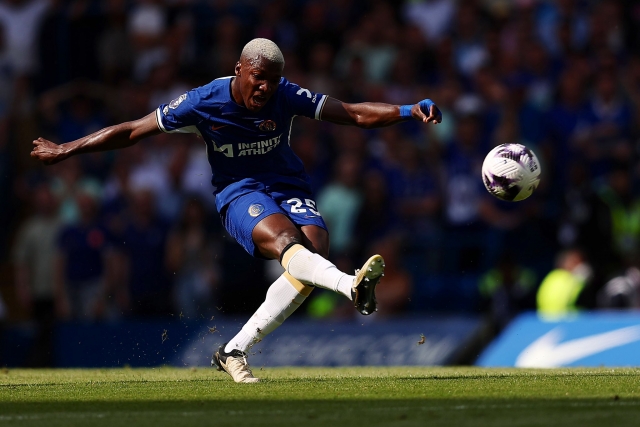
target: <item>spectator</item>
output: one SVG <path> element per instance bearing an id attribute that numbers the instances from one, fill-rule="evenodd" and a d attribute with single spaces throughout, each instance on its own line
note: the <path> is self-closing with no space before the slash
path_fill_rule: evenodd
<path id="1" fill-rule="evenodd" d="M 186 163 L 180 178 L 181 192 L 184 194 L 192 194 L 197 195 L 203 202 L 206 207 L 207 211 L 215 211 L 215 198 L 209 188 L 211 175 L 211 167 L 207 161 L 206 152 L 206 147 L 201 141 L 194 137 L 189 144 L 184 145 L 188 147 Z M 179 168 L 175 167 L 176 174 Z"/>
<path id="2" fill-rule="evenodd" d="M 332 75 L 332 69 L 334 58 L 334 51 L 331 45 L 327 43 L 316 43 L 311 49 L 309 54 L 308 75 L 308 85 L 318 92 L 328 94 L 335 94 L 337 90 L 335 80 Z"/>
<path id="3" fill-rule="evenodd" d="M 362 18 L 351 34 L 351 38 L 339 52 L 336 58 L 336 63 L 341 75 L 346 76 L 354 58 L 362 58 L 365 77 L 367 82 L 380 83 L 386 81 L 398 52 L 395 41 L 397 34 L 397 26 L 394 20 L 394 15 L 389 9 L 389 5 L 381 2 L 376 4 L 373 10 Z"/>
<path id="4" fill-rule="evenodd" d="M 538 313 L 545 315 L 560 316 L 571 314 L 578 311 L 579 298 L 584 291 L 592 275 L 592 270 L 581 251 L 573 249 L 569 249 L 560 253 L 557 258 L 556 263 L 556 269 L 552 270 L 543 280 L 537 292 L 537 305 Z"/>
<path id="5" fill-rule="evenodd" d="M 101 190 L 101 186 L 98 180 L 83 176 L 80 162 L 82 161 L 77 157 L 72 157 L 64 166 L 56 165 L 52 168 L 53 176 L 51 183 L 52 190 L 60 202 L 60 210 L 59 214 L 62 221 L 66 224 L 75 224 L 79 219 L 80 214 L 78 205 L 77 194 L 82 191 L 87 191 L 90 187 L 95 194 L 99 194 Z"/>
<path id="6" fill-rule="evenodd" d="M 168 226 L 162 219 L 157 216 L 155 209 L 155 197 L 152 191 L 143 187 L 133 188 L 130 204 L 130 214 L 125 223 L 121 235 L 114 236 L 118 245 L 116 249 L 119 253 L 116 259 L 117 266 L 115 271 L 122 272 L 123 277 L 115 281 L 119 288 L 115 290 L 122 309 L 134 316 L 157 316 L 169 314 L 171 310 L 171 284 L 167 273 L 165 261 Z"/>
<path id="7" fill-rule="evenodd" d="M 313 188 L 319 189 L 325 186 L 330 176 L 331 170 L 331 162 L 329 150 L 321 144 L 320 139 L 316 132 L 306 132 L 295 136 L 291 142 L 295 152 L 302 161 L 308 174 L 309 174 Z"/>
<path id="8" fill-rule="evenodd" d="M 283 51 L 291 51 L 296 47 L 297 37 L 297 28 L 288 18 L 286 14 L 290 7 L 288 3 L 284 1 L 274 1 L 262 9 L 260 22 L 254 32 L 255 37 L 267 38 L 276 42 Z"/>
<path id="9" fill-rule="evenodd" d="M 235 64 L 237 53 L 242 47 L 243 35 L 243 28 L 241 22 L 233 16 L 227 15 L 223 15 L 219 20 L 215 28 L 215 35 L 213 43 L 208 43 L 206 48 L 210 49 L 205 57 L 205 63 L 212 76 L 220 76 L 233 75 L 233 65 Z M 210 74 L 202 77 L 210 80 Z"/>
<path id="10" fill-rule="evenodd" d="M 383 256 L 387 265 L 385 269 L 385 280 L 376 288 L 376 294 L 379 308 L 378 315 L 382 317 L 391 317 L 401 315 L 409 304 L 411 292 L 413 287 L 413 279 L 403 266 L 401 261 L 402 255 L 402 236 L 390 234 L 380 239 L 369 248 L 368 252 L 378 253 Z"/>
<path id="11" fill-rule="evenodd" d="M 322 42 L 328 43 L 335 48 L 339 43 L 341 37 L 346 29 L 353 25 L 353 19 L 352 9 L 359 8 L 352 3 L 344 2 L 329 2 L 321 0 L 312 0 L 305 3 L 300 15 L 301 21 L 305 24 L 299 26 L 299 38 L 297 50 L 300 57 L 306 59 L 307 51 L 307 47 L 315 43 Z M 361 9 L 357 13 L 362 14 Z"/>
<path id="12" fill-rule="evenodd" d="M 6 44 L 6 37 L 4 29 L 0 23 L 0 120 L 4 120 L 9 115 L 14 102 L 14 87 L 16 83 L 17 74 L 10 57 Z"/>
<path id="13" fill-rule="evenodd" d="M 633 149 L 630 143 L 631 128 L 633 119 L 631 108 L 618 91 L 616 79 L 613 75 L 607 72 L 603 72 L 596 77 L 594 93 L 581 119 L 585 124 L 578 137 L 580 150 L 587 156 L 593 170 L 594 178 L 598 178 L 607 172 L 612 161 L 624 161 L 632 156 Z"/>
<path id="14" fill-rule="evenodd" d="M 32 191 L 33 213 L 22 225 L 17 235 L 13 252 L 13 258 L 15 269 L 16 296 L 21 309 L 29 318 L 33 318 L 36 323 L 36 338 L 27 363 L 28 366 L 50 366 L 52 362 L 52 345 L 53 321 L 55 317 L 54 302 L 54 259 L 56 240 L 61 226 L 61 222 L 58 217 L 58 202 L 47 184 L 41 184 Z"/>
<path id="15" fill-rule="evenodd" d="M 386 235 L 399 225 L 399 221 L 395 214 L 384 175 L 379 170 L 371 170 L 366 172 L 363 178 L 362 200 L 358 214 L 357 213 L 355 236 L 359 247 L 364 248 L 370 246 L 381 235 Z"/>
<path id="16" fill-rule="evenodd" d="M 174 303 L 176 312 L 181 312 L 188 318 L 196 318 L 198 314 L 207 314 L 208 309 L 213 308 L 215 289 L 220 280 L 221 273 L 215 259 L 216 249 L 212 234 L 208 231 L 206 223 L 207 218 L 205 208 L 202 202 L 197 197 L 189 197 L 184 204 L 179 224 L 170 233 L 167 240 L 167 252 L 166 259 L 167 269 L 173 273 Z"/>
<path id="17" fill-rule="evenodd" d="M 583 2 L 579 2 L 575 0 L 561 0 L 559 1 L 542 1 L 537 14 L 537 34 L 551 53 L 559 56 L 569 51 L 567 50 L 580 49 L 586 45 L 589 30 L 588 17 Z"/>
<path id="18" fill-rule="evenodd" d="M 162 45 L 162 37 L 166 30 L 166 11 L 161 4 L 154 2 L 139 2 L 130 14 L 128 24 L 131 45 L 133 46 L 134 54 L 133 74 L 137 82 L 144 82 L 155 67 L 166 62 L 169 58 L 169 50 L 166 45 Z"/>
<path id="19" fill-rule="evenodd" d="M 103 81 L 114 84 L 128 77 L 133 61 L 133 55 L 132 48 L 128 41 L 128 37 L 126 25 L 126 5 L 124 0 L 107 0 L 105 17 L 106 23 L 105 28 L 102 32 L 97 43 L 97 56 Z"/>
<path id="20" fill-rule="evenodd" d="M 164 203 L 164 196 L 174 199 L 171 204 L 173 208 L 171 210 L 175 213 L 181 204 L 175 202 L 175 180 L 173 180 L 169 169 L 169 165 L 174 162 L 174 156 L 176 149 L 169 136 L 165 134 L 161 134 L 150 140 L 142 142 L 136 154 L 136 161 L 131 164 L 130 176 L 128 178 L 131 188 L 142 188 L 150 190 L 154 195 L 154 202 L 158 205 Z M 174 174 L 174 178 L 179 177 Z"/>
<path id="21" fill-rule="evenodd" d="M 98 220 L 98 197 L 90 186 L 79 190 L 76 196 L 79 213 L 78 223 L 68 225 L 62 229 L 58 238 L 55 276 L 55 300 L 56 312 L 59 319 L 68 320 L 72 319 L 89 320 L 95 320 L 107 316 L 107 297 L 110 286 L 109 282 L 110 278 L 108 265 L 108 259 L 110 247 L 110 238 L 105 227 Z"/>
<path id="22" fill-rule="evenodd" d="M 566 179 L 563 165 L 566 159 L 575 154 L 576 142 L 576 133 L 581 115 L 584 111 L 585 106 L 583 100 L 583 80 L 578 69 L 574 68 L 566 71 L 561 75 L 558 86 L 558 100 L 548 111 L 544 121 L 545 125 L 545 138 L 551 147 L 555 161 L 547 171 L 549 179 L 563 186 Z"/>
<path id="23" fill-rule="evenodd" d="M 36 57 L 36 38 L 40 24 L 49 6 L 49 0 L 4 0 L 0 5 L 0 23 L 5 30 L 7 51 L 8 54 L 11 59 L 12 68 L 21 74 L 30 74 L 35 72 L 38 68 Z"/>
<path id="24" fill-rule="evenodd" d="M 172 155 L 167 165 L 161 167 L 167 172 L 168 184 L 159 195 L 157 198 L 157 206 L 158 214 L 163 217 L 166 221 L 173 222 L 177 222 L 182 208 L 184 204 L 185 197 L 183 183 L 185 172 L 189 158 L 189 144 L 183 144 L 178 146 L 172 151 Z"/>
<path id="25" fill-rule="evenodd" d="M 479 178 L 485 150 L 481 146 L 480 136 L 482 131 L 482 120 L 477 99 L 469 99 L 469 106 L 462 105 L 458 107 L 460 111 L 455 139 L 446 146 L 444 155 L 443 164 L 445 175 L 443 182 L 445 186 L 442 193 L 446 195 L 443 208 L 445 219 L 448 225 L 452 227 L 467 226 L 471 224 L 479 224 L 480 219 L 479 212 L 480 201 L 485 194 L 482 182 Z"/>
<path id="26" fill-rule="evenodd" d="M 558 221 L 558 239 L 561 247 L 581 247 L 592 262 L 595 280 L 600 281 L 609 274 L 612 267 L 616 261 L 613 248 L 612 229 L 609 207 L 605 204 L 592 184 L 592 180 L 588 167 L 582 162 L 576 161 L 568 165 L 569 173 L 569 183 L 563 193 L 561 215 Z"/>
<path id="27" fill-rule="evenodd" d="M 608 207 L 608 216 L 612 233 L 614 253 L 626 264 L 637 255 L 640 244 L 640 199 L 634 194 L 631 174 L 628 165 L 624 164 L 618 164 L 610 173 L 606 184 L 600 191 L 600 197 Z"/>
<path id="28" fill-rule="evenodd" d="M 79 87 L 75 89 L 63 90 L 58 94 L 47 93 L 42 96 L 42 106 L 50 111 L 44 112 L 44 116 L 53 121 L 47 124 L 53 127 L 53 131 L 61 141 L 72 141 L 103 128 L 106 124 L 105 118 L 98 106 L 99 101 L 87 95 L 92 89 Z M 80 159 L 80 166 L 85 179 L 103 180 L 108 173 L 112 156 L 108 153 L 93 153 Z M 103 92 L 98 96 L 102 102 L 106 97 L 102 88 L 95 88 L 95 92 Z M 58 95 L 60 99 L 55 99 Z"/>
<path id="29" fill-rule="evenodd" d="M 489 314 L 490 320 L 495 333 L 499 332 L 507 326 L 511 320 L 524 311 L 535 309 L 535 293 L 537 283 L 535 273 L 519 264 L 511 254 L 504 253 L 495 267 L 490 270 L 482 276 L 479 282 L 479 290 L 486 310 Z"/>
<path id="30" fill-rule="evenodd" d="M 418 75 L 417 62 L 412 52 L 406 50 L 399 53 L 395 61 L 391 70 L 389 82 L 385 89 L 385 101 L 393 104 L 402 105 L 406 100 L 411 99 L 418 89 L 417 84 L 419 80 Z"/>
<path id="31" fill-rule="evenodd" d="M 191 88 L 185 82 L 180 79 L 178 72 L 177 64 L 170 62 L 165 62 L 156 66 L 150 70 L 148 80 L 150 87 L 148 110 L 152 111 L 161 104 L 177 98 Z"/>
<path id="32" fill-rule="evenodd" d="M 454 49 L 454 59 L 458 72 L 465 76 L 470 76 L 477 70 L 488 62 L 488 53 L 481 36 L 480 29 L 479 12 L 474 4 L 470 2 L 462 2 L 459 6 L 457 12 L 456 22 L 454 26 L 456 34 Z"/>
<path id="33" fill-rule="evenodd" d="M 589 19 L 589 49 L 594 51 L 605 50 L 610 50 L 619 54 L 624 53 L 624 32 L 625 26 L 622 20 L 622 7 L 621 2 L 614 0 L 598 2 L 592 5 L 592 10 Z"/>
<path id="34" fill-rule="evenodd" d="M 447 117 L 447 121 L 444 121 L 437 126 L 428 130 L 429 134 L 430 149 L 439 152 L 443 147 L 454 139 L 454 134 L 457 127 L 457 119 L 455 113 L 455 103 L 461 96 L 461 88 L 458 80 L 450 76 L 447 79 L 439 83 L 438 87 L 433 89 L 436 91 L 433 97 L 438 99 L 439 103 L 438 105 L 442 112 Z M 438 165 L 440 159 L 437 158 L 432 161 Z M 435 142 L 437 145 L 430 143 Z"/>
<path id="35" fill-rule="evenodd" d="M 544 113 L 552 106 L 555 86 L 555 71 L 550 59 L 541 44 L 536 42 L 530 42 L 524 50 L 524 71 L 522 76 L 524 87 L 523 99 L 518 114 L 518 119 L 524 141 L 537 144 L 544 138 L 543 128 L 540 124 L 544 117 Z"/>
<path id="36" fill-rule="evenodd" d="M 436 224 L 435 220 L 440 212 L 440 205 L 441 201 L 436 178 L 422 162 L 422 154 L 417 146 L 409 141 L 396 141 L 395 147 L 400 165 L 396 171 L 396 176 L 389 179 L 393 196 L 392 204 L 396 210 L 398 218 L 402 221 L 403 228 L 413 236 L 425 237 L 433 233 Z"/>
<path id="37" fill-rule="evenodd" d="M 448 0 L 429 0 L 415 1 L 405 1 L 404 13 L 407 20 L 419 27 L 427 41 L 431 44 L 436 44 L 449 32 L 454 15 L 456 6 L 455 2 Z"/>
<path id="38" fill-rule="evenodd" d="M 640 270 L 635 266 L 629 268 L 622 274 L 613 278 L 607 282 L 599 292 L 597 298 L 599 308 L 610 309 L 618 309 L 635 310 L 640 309 Z"/>
<path id="39" fill-rule="evenodd" d="M 337 161 L 334 178 L 318 195 L 317 200 L 318 208 L 330 229 L 333 230 L 331 243 L 333 255 L 342 254 L 352 249 L 356 215 L 362 202 L 362 197 L 358 187 L 362 167 L 360 159 L 356 156 L 347 154 L 340 157 Z"/>

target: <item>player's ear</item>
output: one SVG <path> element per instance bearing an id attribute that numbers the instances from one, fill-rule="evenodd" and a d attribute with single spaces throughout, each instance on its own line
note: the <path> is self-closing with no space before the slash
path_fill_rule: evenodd
<path id="1" fill-rule="evenodd" d="M 240 77 L 241 73 L 241 65 L 240 61 L 238 61 L 235 66 L 235 73 L 236 77 Z"/>

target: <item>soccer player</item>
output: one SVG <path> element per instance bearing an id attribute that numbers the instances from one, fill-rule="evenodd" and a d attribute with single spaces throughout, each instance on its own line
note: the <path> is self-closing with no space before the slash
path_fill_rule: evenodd
<path id="1" fill-rule="evenodd" d="M 328 260 L 329 240 L 327 229 L 314 200 L 308 177 L 300 160 L 290 148 L 289 141 L 293 118 L 298 115 L 339 124 L 370 128 L 386 126 L 412 119 L 440 124 L 443 116 L 434 103 L 427 99 L 416 104 L 399 106 L 380 103 L 348 104 L 298 86 L 282 77 L 285 62 L 278 45 L 267 39 L 254 39 L 245 46 L 235 67 L 235 76 L 221 78 L 189 91 L 141 119 L 105 128 L 83 138 L 59 145 L 42 138 L 35 139 L 31 156 L 49 164 L 57 163 L 73 155 L 128 147 L 142 139 L 160 133 L 195 133 L 204 140 L 211 167 L 216 206 L 226 229 L 251 256 L 267 259 L 279 259 L 285 271 L 268 289 L 265 301 L 235 337 L 216 351 L 211 364 L 229 373 L 236 382 L 257 382 L 246 360 L 247 350 L 276 328 L 299 307 L 315 286 L 335 291 L 350 299 L 361 314 L 368 315 L 376 310 L 375 287 L 384 273 L 384 261 L 378 254 L 369 258 L 354 276 L 342 272 Z"/>

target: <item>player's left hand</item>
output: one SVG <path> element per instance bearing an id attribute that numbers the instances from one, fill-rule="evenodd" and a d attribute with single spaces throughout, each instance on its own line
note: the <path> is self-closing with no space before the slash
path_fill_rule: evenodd
<path id="1" fill-rule="evenodd" d="M 412 117 L 425 123 L 433 122 L 435 124 L 442 123 L 442 114 L 434 102 L 429 99 L 425 99 L 414 105 L 411 110 Z"/>

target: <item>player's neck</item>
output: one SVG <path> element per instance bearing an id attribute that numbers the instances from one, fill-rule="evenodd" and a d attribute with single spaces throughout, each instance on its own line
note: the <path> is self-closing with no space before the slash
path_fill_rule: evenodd
<path id="1" fill-rule="evenodd" d="M 236 77 L 231 78 L 230 89 L 230 94 L 233 101 L 237 104 L 241 106 L 245 107 L 244 101 L 241 94 L 240 89 L 238 85 Z"/>

